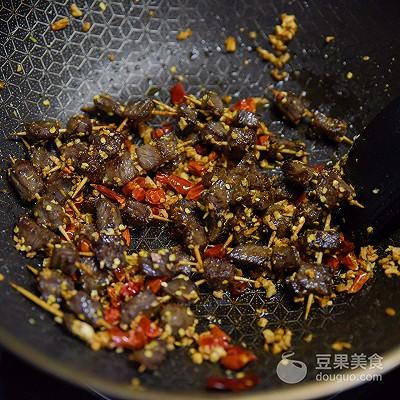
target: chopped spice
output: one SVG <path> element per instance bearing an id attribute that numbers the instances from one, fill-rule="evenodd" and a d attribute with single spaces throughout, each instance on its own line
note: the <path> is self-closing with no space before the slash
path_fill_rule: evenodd
<path id="1" fill-rule="evenodd" d="M 192 36 L 192 30 L 191 28 L 187 28 L 187 29 L 181 31 L 177 33 L 176 39 L 179 41 L 183 41 L 187 39 Z"/>
<path id="2" fill-rule="evenodd" d="M 232 53 L 235 52 L 237 47 L 236 40 L 233 36 L 230 36 L 226 38 L 225 43 L 225 49 L 228 53 Z"/>
<path id="3" fill-rule="evenodd" d="M 84 32 L 85 33 L 89 31 L 91 27 L 91 23 L 87 21 L 85 21 L 84 23 L 83 21 L 82 28 L 82 32 Z"/>
<path id="4" fill-rule="evenodd" d="M 78 18 L 82 17 L 83 15 L 83 13 L 81 9 L 74 3 L 73 2 L 70 6 L 70 12 L 73 17 Z"/>
<path id="5" fill-rule="evenodd" d="M 394 317 L 396 315 L 396 311 L 395 309 L 391 307 L 387 307 L 385 310 L 386 315 L 391 316 L 389 317 Z"/>
<path id="6" fill-rule="evenodd" d="M 65 17 L 62 18 L 57 20 L 51 24 L 51 28 L 53 31 L 57 31 L 62 30 L 66 28 L 70 25 L 70 21 L 69 18 Z"/>

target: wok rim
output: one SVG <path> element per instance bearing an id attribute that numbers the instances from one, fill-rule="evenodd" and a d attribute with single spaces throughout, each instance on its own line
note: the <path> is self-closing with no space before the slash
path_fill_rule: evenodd
<path id="1" fill-rule="evenodd" d="M 273 400 L 277 399 L 286 400 L 313 399 L 345 391 L 368 382 L 359 380 L 360 376 L 366 372 L 359 367 L 350 373 L 358 378 L 353 381 L 327 381 L 321 382 L 317 381 L 297 384 L 278 389 L 262 390 L 254 392 L 248 391 L 237 393 L 225 393 L 198 391 L 165 391 L 153 389 L 147 389 L 143 391 L 133 390 L 131 386 L 109 382 L 90 373 L 83 373 L 67 366 L 63 363 L 33 348 L 21 340 L 14 337 L 0 327 L 0 342 L 3 347 L 21 359 L 45 372 L 62 380 L 85 389 L 124 399 L 147 400 L 164 400 L 187 399 L 188 393 L 193 400 L 203 400 L 206 392 L 209 399 L 226 398 L 245 398 L 251 400 Z M 400 365 L 400 344 L 383 354 L 383 369 L 380 373 L 383 375 Z"/>

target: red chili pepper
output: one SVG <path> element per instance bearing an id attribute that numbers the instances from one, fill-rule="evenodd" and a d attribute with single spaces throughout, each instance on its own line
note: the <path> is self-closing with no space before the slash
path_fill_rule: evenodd
<path id="1" fill-rule="evenodd" d="M 130 232 L 128 228 L 127 228 L 122 232 L 122 236 L 127 246 L 130 246 L 131 242 L 131 236 Z"/>
<path id="2" fill-rule="evenodd" d="M 247 374 L 243 377 L 239 378 L 217 377 L 209 377 L 207 380 L 207 388 L 209 389 L 227 391 L 234 391 L 232 392 L 247 390 L 253 387 L 259 383 L 259 379 L 256 375 L 252 374 Z"/>
<path id="3" fill-rule="evenodd" d="M 319 173 L 324 169 L 324 165 L 322 164 L 316 164 L 311 167 L 313 168 L 315 172 Z"/>
<path id="4" fill-rule="evenodd" d="M 109 323 L 109 324 L 114 325 L 118 324 L 120 319 L 121 315 L 120 309 L 116 307 L 111 307 L 105 310 L 104 311 L 104 320 Z"/>
<path id="5" fill-rule="evenodd" d="M 186 199 L 191 200 L 198 200 L 204 190 L 204 187 L 202 183 L 197 183 L 189 190 L 186 196 Z"/>
<path id="6" fill-rule="evenodd" d="M 266 146 L 268 144 L 269 140 L 269 136 L 267 135 L 259 135 L 257 138 L 257 144 L 261 145 L 262 146 Z"/>
<path id="7" fill-rule="evenodd" d="M 142 316 L 139 322 L 137 330 L 139 329 L 143 331 L 143 332 L 147 337 L 152 339 L 157 337 L 161 335 L 161 330 L 159 326 L 154 322 L 151 321 L 146 315 Z"/>
<path id="8" fill-rule="evenodd" d="M 135 350 L 141 349 L 148 343 L 148 339 L 142 330 L 132 330 L 127 332 L 123 331 L 117 327 L 112 327 L 109 331 L 110 336 L 112 344 L 116 347 L 125 348 Z"/>
<path id="9" fill-rule="evenodd" d="M 331 269 L 335 271 L 338 270 L 339 266 L 340 266 L 340 262 L 338 258 L 334 257 L 329 257 L 326 262 L 326 263 Z"/>
<path id="10" fill-rule="evenodd" d="M 295 205 L 297 206 L 308 201 L 307 194 L 308 193 L 304 192 L 295 200 Z"/>
<path id="11" fill-rule="evenodd" d="M 340 234 L 341 246 L 339 252 L 342 254 L 347 254 L 352 251 L 354 251 L 355 247 L 354 243 L 346 239 L 342 233 Z"/>
<path id="12" fill-rule="evenodd" d="M 121 282 L 125 280 L 126 280 L 126 275 L 124 269 L 120 267 L 118 267 L 113 270 L 115 276 L 117 280 Z"/>
<path id="13" fill-rule="evenodd" d="M 158 171 L 155 177 L 155 180 L 156 182 L 161 184 L 162 185 L 167 185 L 168 183 L 168 178 L 169 178 L 168 174 L 164 173 L 159 171 L 159 173 Z"/>
<path id="14" fill-rule="evenodd" d="M 205 258 L 224 258 L 226 255 L 226 249 L 223 244 L 216 244 L 216 245 L 209 247 L 205 250 L 204 255 Z"/>
<path id="15" fill-rule="evenodd" d="M 257 358 L 251 351 L 239 345 L 228 347 L 226 356 L 222 357 L 220 361 L 223 366 L 228 369 L 236 371 L 242 368 L 250 362 L 256 360 Z"/>
<path id="16" fill-rule="evenodd" d="M 70 240 L 73 240 L 74 238 L 74 236 L 77 230 L 78 226 L 76 223 L 71 223 L 67 225 L 65 230 Z"/>
<path id="17" fill-rule="evenodd" d="M 141 290 L 142 286 L 141 282 L 135 282 L 131 281 L 126 283 L 121 287 L 120 292 L 121 297 L 125 299 L 133 297 L 138 294 Z"/>
<path id="18" fill-rule="evenodd" d="M 126 201 L 125 197 L 119 194 L 105 186 L 96 184 L 91 184 L 92 188 L 93 187 L 105 196 L 111 200 L 112 200 L 123 206 L 124 206 Z"/>
<path id="19" fill-rule="evenodd" d="M 248 282 L 242 281 L 232 281 L 231 283 L 230 281 L 229 287 L 231 295 L 235 297 L 239 296 L 245 292 L 249 285 Z"/>
<path id="20" fill-rule="evenodd" d="M 146 192 L 144 188 L 136 188 L 132 190 L 131 197 L 140 202 L 142 202 L 145 200 L 146 196 Z"/>
<path id="21" fill-rule="evenodd" d="M 207 167 L 202 163 L 197 161 L 191 160 L 188 163 L 188 168 L 189 172 L 197 176 L 202 176 L 207 169 Z"/>
<path id="22" fill-rule="evenodd" d="M 204 156 L 208 154 L 208 150 L 205 146 L 200 144 L 196 144 L 194 147 L 197 153 L 198 154 Z"/>
<path id="23" fill-rule="evenodd" d="M 160 188 L 156 188 L 158 189 L 150 189 L 146 191 L 146 196 L 145 198 L 147 203 L 154 205 L 158 205 L 165 202 L 166 200 L 166 196 L 164 190 Z"/>
<path id="24" fill-rule="evenodd" d="M 209 161 L 213 161 L 216 160 L 219 156 L 217 152 L 215 151 L 211 151 L 208 156 Z"/>
<path id="25" fill-rule="evenodd" d="M 116 293 L 115 294 L 115 289 L 112 287 L 108 287 L 107 290 L 108 295 L 110 299 L 110 302 L 113 307 L 119 307 L 120 305 L 120 300 Z"/>
<path id="26" fill-rule="evenodd" d="M 193 186 L 192 182 L 189 181 L 185 179 L 175 175 L 171 175 L 168 179 L 168 183 L 177 193 L 185 195 Z"/>
<path id="27" fill-rule="evenodd" d="M 251 98 L 246 98 L 239 101 L 233 105 L 232 109 L 235 110 L 244 110 L 252 112 L 256 112 L 256 101 L 254 98 L 250 97 Z"/>
<path id="28" fill-rule="evenodd" d="M 348 292 L 353 294 L 358 292 L 359 291 L 360 291 L 364 284 L 368 281 L 370 277 L 368 273 L 369 272 L 366 272 L 360 271 L 356 276 L 351 287 Z"/>
<path id="29" fill-rule="evenodd" d="M 167 281 L 168 278 L 164 277 L 159 277 L 155 278 L 150 278 L 146 280 L 146 288 L 149 288 L 155 295 L 159 291 L 161 287 L 161 283 Z"/>
<path id="30" fill-rule="evenodd" d="M 167 123 L 162 126 L 161 127 L 154 130 L 153 129 L 152 135 L 153 139 L 157 139 L 172 131 L 173 129 L 173 125 L 169 123 Z"/>
<path id="31" fill-rule="evenodd" d="M 230 345 L 231 338 L 222 329 L 215 325 L 208 331 L 204 332 L 199 335 L 198 342 L 199 346 L 219 347 L 228 348 Z"/>
<path id="32" fill-rule="evenodd" d="M 131 151 L 134 146 L 129 138 L 125 138 L 124 143 L 125 146 L 128 151 L 131 152 Z"/>
<path id="33" fill-rule="evenodd" d="M 185 100 L 186 93 L 184 87 L 182 83 L 179 82 L 175 84 L 175 85 L 171 87 L 170 92 L 171 102 L 174 104 L 180 104 L 184 102 Z"/>
<path id="34" fill-rule="evenodd" d="M 91 243 L 86 239 L 82 239 L 79 244 L 78 248 L 80 252 L 90 252 L 92 250 L 91 247 Z"/>
<path id="35" fill-rule="evenodd" d="M 358 268 L 358 261 L 356 255 L 355 256 L 354 252 L 351 252 L 346 255 L 347 256 L 340 257 L 340 260 L 341 264 L 345 265 L 348 269 L 353 270 L 357 270 Z"/>

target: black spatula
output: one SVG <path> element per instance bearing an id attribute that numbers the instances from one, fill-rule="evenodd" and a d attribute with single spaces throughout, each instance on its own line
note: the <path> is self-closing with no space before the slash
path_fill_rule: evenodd
<path id="1" fill-rule="evenodd" d="M 391 103 L 377 115 L 355 142 L 349 153 L 347 162 L 344 168 L 346 178 L 356 188 L 359 202 L 363 204 L 365 208 L 347 207 L 344 211 L 345 226 L 347 233 L 351 239 L 359 244 L 363 244 L 367 242 L 377 242 L 386 237 L 397 228 L 400 228 L 400 98 Z"/>

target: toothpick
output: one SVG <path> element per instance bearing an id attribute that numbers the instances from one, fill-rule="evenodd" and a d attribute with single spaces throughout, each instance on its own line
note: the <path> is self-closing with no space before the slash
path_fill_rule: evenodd
<path id="1" fill-rule="evenodd" d="M 232 243 L 234 237 L 233 234 L 230 234 L 226 241 L 225 242 L 223 246 L 224 250 L 225 249 Z"/>
<path id="2" fill-rule="evenodd" d="M 197 245 L 195 245 L 194 248 L 194 254 L 198 264 L 199 268 L 202 269 L 203 267 L 203 261 L 200 252 L 199 246 Z"/>
<path id="3" fill-rule="evenodd" d="M 11 282 L 10 285 L 17 291 L 37 305 L 41 307 L 43 309 L 49 312 L 57 317 L 63 318 L 64 314 L 62 311 L 50 305 L 40 298 L 26 289 L 16 284 Z"/>
<path id="4" fill-rule="evenodd" d="M 125 118 L 121 123 L 116 130 L 118 131 L 116 132 L 121 132 L 124 128 L 129 120 L 127 119 L 129 118 Z"/>
<path id="5" fill-rule="evenodd" d="M 303 227 L 306 221 L 304 216 L 303 216 L 299 218 L 298 224 L 295 228 L 291 237 L 291 240 L 294 241 L 298 239 L 298 235 L 301 230 Z"/>
<path id="6" fill-rule="evenodd" d="M 58 225 L 58 228 L 60 232 L 67 241 L 70 242 L 71 240 L 68 235 L 64 228 L 60 225 L 59 227 Z"/>
<path id="7" fill-rule="evenodd" d="M 246 282 L 252 283 L 256 283 L 256 281 L 251 279 L 239 276 L 234 276 L 234 280 Z"/>
<path id="8" fill-rule="evenodd" d="M 304 318 L 304 320 L 307 320 L 313 303 L 314 301 L 314 295 L 311 293 L 310 293 L 307 300 L 306 308 Z"/>
<path id="9" fill-rule="evenodd" d="M 171 222 L 173 221 L 169 219 L 158 215 L 154 215 L 154 213 L 151 218 L 157 220 L 165 222 Z"/>
<path id="10" fill-rule="evenodd" d="M 273 231 L 269 239 L 268 245 L 267 246 L 268 248 L 271 247 L 272 244 L 276 236 L 276 231 Z"/>
<path id="11" fill-rule="evenodd" d="M 35 275 L 38 275 L 39 273 L 39 271 L 34 267 L 28 264 L 27 263 L 26 268 Z"/>
<path id="12" fill-rule="evenodd" d="M 78 184 L 72 196 L 70 197 L 75 198 L 85 185 L 88 181 L 88 178 L 86 177 L 84 177 Z"/>
<path id="13" fill-rule="evenodd" d="M 345 136 L 342 136 L 340 139 L 341 142 L 346 142 L 346 143 L 351 145 L 355 142 L 353 140 Z"/>

